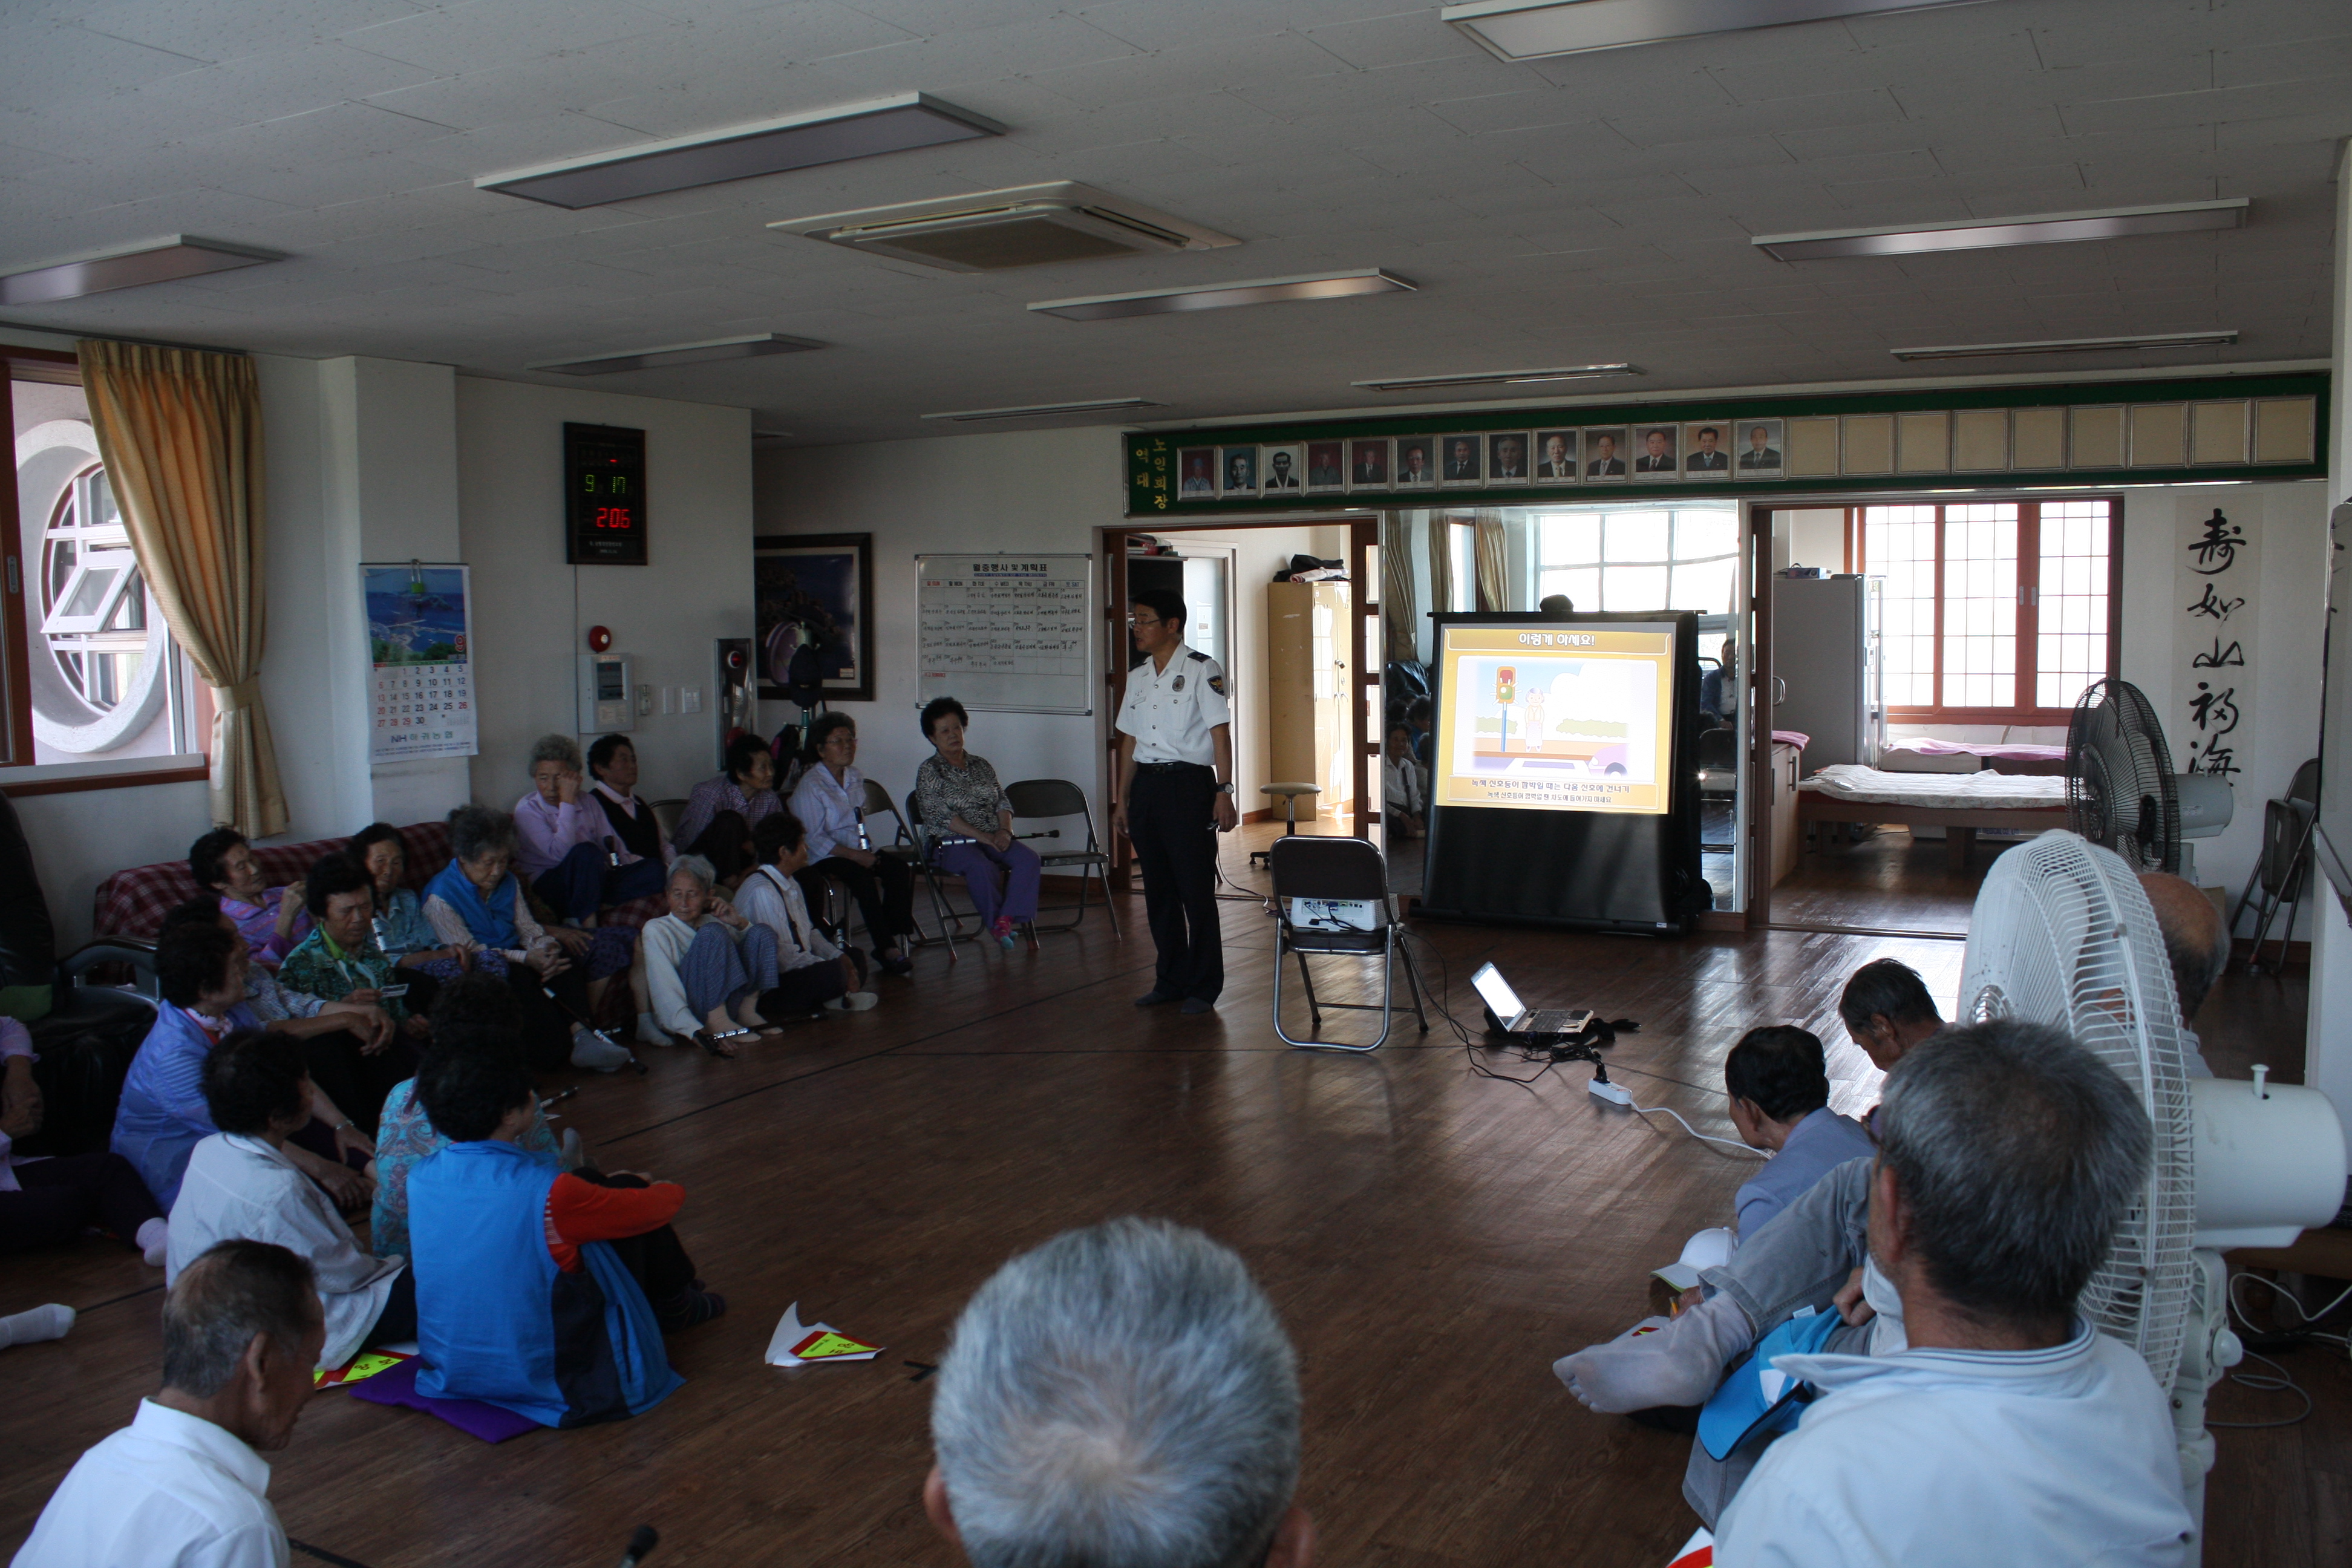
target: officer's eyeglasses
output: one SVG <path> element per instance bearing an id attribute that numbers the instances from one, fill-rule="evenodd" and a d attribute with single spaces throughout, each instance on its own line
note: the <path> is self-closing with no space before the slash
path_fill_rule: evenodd
<path id="1" fill-rule="evenodd" d="M 1147 617 L 1129 616 L 1126 623 L 1132 629 L 1148 629 L 1163 624 L 1162 619 L 1156 616 Z"/>

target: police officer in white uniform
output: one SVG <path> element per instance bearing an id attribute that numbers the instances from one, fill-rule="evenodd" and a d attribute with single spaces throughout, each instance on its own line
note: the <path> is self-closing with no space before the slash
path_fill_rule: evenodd
<path id="1" fill-rule="evenodd" d="M 1116 726 L 1119 738 L 1118 797 L 1111 826 L 1132 840 L 1146 883 L 1147 912 L 1158 955 L 1155 983 L 1137 1006 L 1180 1001 L 1186 1015 L 1211 1012 L 1223 986 L 1222 944 L 1215 889 L 1216 833 L 1233 830 L 1239 819 L 1234 796 L 1231 711 L 1223 672 L 1216 662 L 1182 643 L 1186 607 L 1178 594 L 1147 589 L 1131 595 L 1129 622 L 1135 645 L 1150 658 L 1130 670 Z"/>

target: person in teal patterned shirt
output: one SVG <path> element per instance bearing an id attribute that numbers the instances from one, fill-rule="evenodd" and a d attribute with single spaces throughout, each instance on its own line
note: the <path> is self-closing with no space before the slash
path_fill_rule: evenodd
<path id="1" fill-rule="evenodd" d="M 436 982 L 415 970 L 398 970 L 378 943 L 373 930 L 373 885 L 366 867 L 345 854 L 330 854 L 314 862 L 306 879 L 305 901 L 314 924 L 310 935 L 287 955 L 278 976 L 284 987 L 331 1001 L 372 1002 L 381 1006 L 404 1036 L 418 1041 L 426 1036 L 425 1017 Z"/>

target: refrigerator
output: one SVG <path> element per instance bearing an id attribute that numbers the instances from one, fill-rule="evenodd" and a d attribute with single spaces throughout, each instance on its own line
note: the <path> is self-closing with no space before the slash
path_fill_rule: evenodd
<path id="1" fill-rule="evenodd" d="M 1875 764 L 1877 751 L 1876 685 L 1872 675 L 1871 598 L 1868 581 L 1860 574 L 1839 574 L 1818 579 L 1771 577 L 1773 672 L 1780 699 L 1769 715 L 1771 729 L 1801 732 L 1810 737 L 1801 760 L 1805 773 L 1835 763 Z"/>

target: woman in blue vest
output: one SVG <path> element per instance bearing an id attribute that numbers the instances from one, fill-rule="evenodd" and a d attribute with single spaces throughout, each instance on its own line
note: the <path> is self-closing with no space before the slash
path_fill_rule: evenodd
<path id="1" fill-rule="evenodd" d="M 578 1426 L 635 1415 L 660 1402 L 682 1382 L 668 1363 L 661 1335 L 721 1316 L 724 1299 L 702 1289 L 667 1223 L 684 1203 L 677 1184 L 562 1173 L 553 1158 L 519 1147 L 538 1110 L 532 1079 L 518 1059 L 498 1054 L 438 1055 L 420 1075 L 415 1090 L 435 1129 L 452 1142 L 416 1166 L 408 1176 L 409 1226 L 422 1360 L 417 1390 L 427 1396 L 481 1400 L 551 1426 Z"/>

